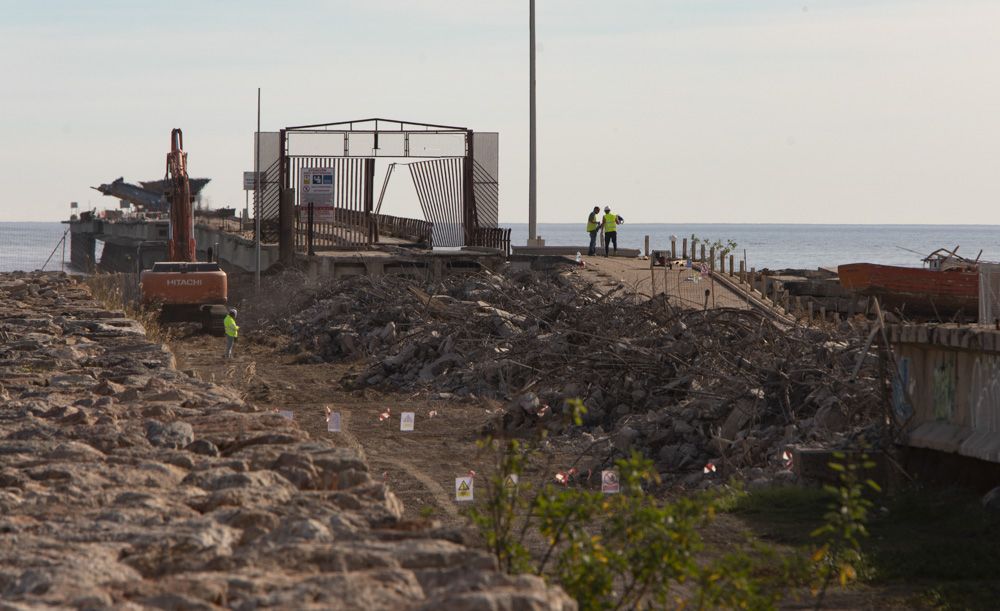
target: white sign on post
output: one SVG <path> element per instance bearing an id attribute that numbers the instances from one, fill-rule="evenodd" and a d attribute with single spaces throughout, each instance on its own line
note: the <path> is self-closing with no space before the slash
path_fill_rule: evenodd
<path id="1" fill-rule="evenodd" d="M 247 191 L 251 191 L 256 189 L 256 183 L 254 177 L 256 172 L 251 171 L 243 173 L 243 190 Z"/>
<path id="2" fill-rule="evenodd" d="M 602 486 L 601 484 L 602 493 L 607 494 L 618 494 L 620 489 L 618 470 L 603 470 L 601 478 Z"/>
<path id="3" fill-rule="evenodd" d="M 328 432 L 341 432 L 341 416 L 340 412 L 330 412 L 327 417 Z"/>
<path id="4" fill-rule="evenodd" d="M 400 431 L 414 431 L 415 414 L 414 412 L 402 412 L 400 419 Z"/>
<path id="5" fill-rule="evenodd" d="M 455 481 L 455 495 L 456 501 L 463 502 L 473 501 L 474 488 L 474 481 L 472 477 L 458 477 Z"/>

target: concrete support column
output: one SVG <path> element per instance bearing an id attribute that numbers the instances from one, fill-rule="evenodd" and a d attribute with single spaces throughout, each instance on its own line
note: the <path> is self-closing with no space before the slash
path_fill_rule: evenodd
<path id="1" fill-rule="evenodd" d="M 282 263 L 288 265 L 292 263 L 295 255 L 295 212 L 294 208 L 295 198 L 295 189 L 282 189 L 280 193 L 279 214 L 279 258 Z"/>
<path id="2" fill-rule="evenodd" d="M 72 266 L 82 271 L 90 272 L 94 270 L 95 265 L 96 240 L 93 234 L 87 233 L 83 233 L 71 232 L 70 245 L 71 256 L 70 259 Z"/>

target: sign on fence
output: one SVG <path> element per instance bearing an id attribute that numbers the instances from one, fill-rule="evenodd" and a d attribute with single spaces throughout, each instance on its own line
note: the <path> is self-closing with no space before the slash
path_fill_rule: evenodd
<path id="1" fill-rule="evenodd" d="M 301 173 L 302 180 L 301 189 L 301 203 L 304 207 L 308 204 L 332 206 L 334 199 L 334 168 L 302 168 Z"/>

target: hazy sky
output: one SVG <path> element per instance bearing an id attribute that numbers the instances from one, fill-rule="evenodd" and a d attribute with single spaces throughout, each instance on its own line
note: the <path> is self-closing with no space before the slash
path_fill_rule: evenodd
<path id="1" fill-rule="evenodd" d="M 1000 223 L 1000 3 L 996 0 L 823 1 L 739 0 L 537 0 L 540 222 L 582 222 L 591 205 L 611 202 L 631 222 Z M 192 175 L 213 178 L 206 192 L 213 206 L 243 205 L 242 171 L 252 169 L 252 135 L 256 119 L 256 87 L 263 87 L 263 129 L 380 116 L 500 131 L 502 222 L 527 221 L 528 0 L 185 1 L 103 0 L 0 0 L 0 220 L 56 220 L 67 216 L 69 201 L 111 208 L 116 202 L 88 188 L 121 176 L 133 181 L 162 177 L 171 127 L 183 127 Z M 403 196 L 387 213 L 413 215 Z M 406 178 L 392 192 L 411 189 Z"/>

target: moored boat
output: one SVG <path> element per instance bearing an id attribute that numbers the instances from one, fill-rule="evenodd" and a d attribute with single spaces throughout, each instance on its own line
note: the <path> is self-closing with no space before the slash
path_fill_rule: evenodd
<path id="1" fill-rule="evenodd" d="M 978 259 L 972 260 L 957 256 L 957 246 L 954 250 L 938 249 L 923 259 L 925 267 L 918 268 L 867 263 L 855 263 L 838 266 L 839 281 L 844 288 L 862 295 L 877 297 L 885 309 L 899 311 L 905 315 L 926 316 L 944 320 L 959 316 L 967 318 L 978 316 L 979 284 Z"/>

